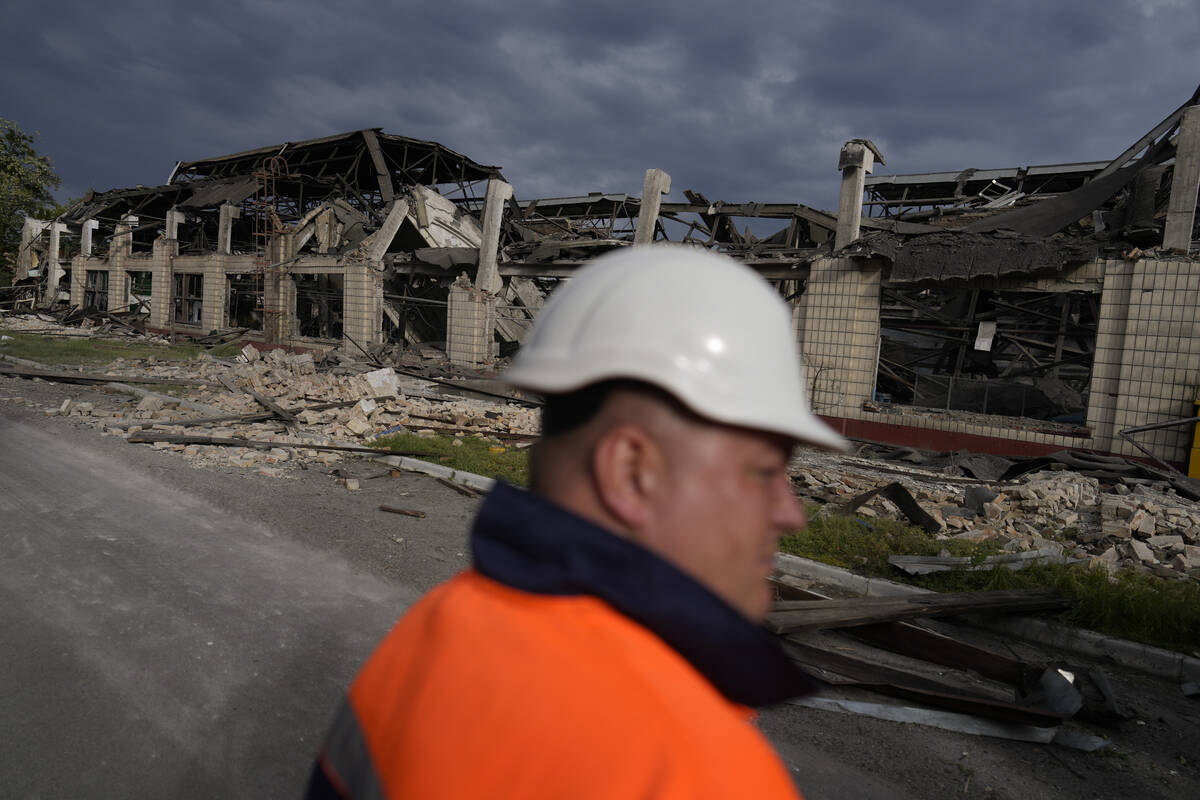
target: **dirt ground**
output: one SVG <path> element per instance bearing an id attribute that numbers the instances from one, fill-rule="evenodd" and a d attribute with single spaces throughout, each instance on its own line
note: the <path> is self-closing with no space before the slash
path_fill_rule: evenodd
<path id="1" fill-rule="evenodd" d="M 1103 668 L 1132 717 L 1117 728 L 1080 727 L 1112 740 L 1112 748 L 1091 754 L 1059 746 L 1013 742 L 788 705 L 766 710 L 758 723 L 775 744 L 808 798 L 1087 798 L 1111 799 L 1200 797 L 1200 700 L 1185 698 L 1175 683 L 1088 661 L 1079 656 L 1047 653 L 1016 642 L 1000 643 L 1020 656 L 1060 657 L 1079 666 Z M 226 466 L 193 467 L 172 451 L 131 444 L 116 436 L 105 436 L 82 418 L 46 415 L 68 398 L 110 409 L 131 405 L 137 398 L 93 388 L 0 376 L 0 413 L 154 469 L 171 481 L 195 488 L 245 518 L 266 521 L 299 541 L 331 550 L 363 573 L 426 590 L 470 563 L 465 534 L 479 503 L 419 476 L 386 477 L 386 466 L 364 459 L 348 458 L 334 467 L 344 476 L 359 477 L 361 489 L 353 493 L 339 484 L 329 465 L 317 464 L 289 471 L 287 477 L 260 475 L 255 469 Z M 382 502 L 426 511 L 428 517 L 418 527 L 376 510 Z"/>

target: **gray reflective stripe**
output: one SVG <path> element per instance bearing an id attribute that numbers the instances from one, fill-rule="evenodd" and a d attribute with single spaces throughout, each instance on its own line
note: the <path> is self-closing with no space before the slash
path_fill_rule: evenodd
<path id="1" fill-rule="evenodd" d="M 350 703 L 346 698 L 339 709 L 326 739 L 322 754 L 328 768 L 332 768 L 333 774 L 328 776 L 338 789 L 348 789 L 348 796 L 354 800 L 384 800 L 385 793 L 372 764 L 364 737 Z"/>

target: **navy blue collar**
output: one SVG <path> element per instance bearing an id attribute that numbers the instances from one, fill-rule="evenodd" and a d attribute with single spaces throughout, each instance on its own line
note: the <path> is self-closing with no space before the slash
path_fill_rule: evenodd
<path id="1" fill-rule="evenodd" d="M 499 482 L 484 503 L 471 533 L 475 567 L 488 577 L 526 592 L 554 595 L 595 595 L 654 633 L 687 660 L 730 700 L 748 706 L 768 705 L 816 690 L 814 682 L 785 655 L 776 638 L 763 627 L 756 626 L 702 585 L 659 556 L 531 493 Z"/>

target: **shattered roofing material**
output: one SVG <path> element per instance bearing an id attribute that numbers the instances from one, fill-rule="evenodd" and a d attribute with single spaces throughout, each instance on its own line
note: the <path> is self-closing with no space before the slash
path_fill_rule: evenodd
<path id="1" fill-rule="evenodd" d="M 985 234 L 958 232 L 944 232 L 913 237 L 902 241 L 892 234 L 881 232 L 865 236 L 847 248 L 854 255 L 883 256 L 892 262 L 890 283 L 936 282 L 1021 276 L 1061 272 L 1069 266 L 1096 258 L 1100 244 L 1094 240 L 1064 237 L 1047 238 L 1007 233 Z"/>
<path id="2" fill-rule="evenodd" d="M 976 233 L 1006 229 L 1033 236 L 1048 236 L 1083 218 L 1106 202 L 1135 178 L 1140 171 L 1158 164 L 1174 155 L 1174 148 L 1166 136 L 1135 163 L 1093 180 L 1068 193 L 1027 206 L 1014 208 L 964 226 L 963 231 Z"/>
<path id="3" fill-rule="evenodd" d="M 484 180 L 501 176 L 499 167 L 483 165 L 439 143 L 384 133 L 379 129 L 363 129 L 312 139 L 267 146 L 246 151 L 178 164 L 167 182 L 173 184 L 205 178 L 250 174 L 259 169 L 267 157 L 278 156 L 283 158 L 290 173 L 316 178 L 341 174 L 351 171 L 358 172 L 364 186 L 376 173 L 371 157 L 361 157 L 371 134 L 377 139 L 383 159 L 390 171 L 400 174 L 402 182 L 429 185 L 448 182 Z"/>

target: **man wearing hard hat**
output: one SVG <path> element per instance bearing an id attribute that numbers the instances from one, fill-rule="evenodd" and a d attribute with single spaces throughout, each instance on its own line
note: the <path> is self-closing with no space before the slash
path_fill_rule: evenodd
<path id="1" fill-rule="evenodd" d="M 785 468 L 796 443 L 841 449 L 844 441 L 810 413 L 786 304 L 750 269 L 722 256 L 678 245 L 628 248 L 598 259 L 552 295 L 506 378 L 512 385 L 544 394 L 542 437 L 532 450 L 529 491 L 498 485 L 483 504 L 472 532 L 474 566 L 429 593 L 402 618 L 357 676 L 324 744 L 309 789 L 309 797 L 483 798 L 796 798 L 788 772 L 752 722 L 750 707 L 780 702 L 812 687 L 760 624 L 771 601 L 767 580 L 779 536 L 806 523 Z"/>

